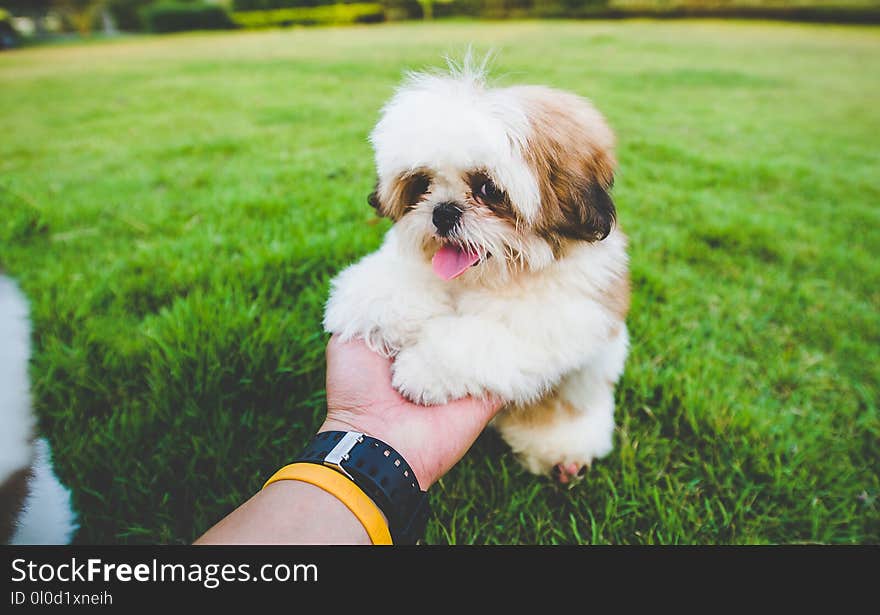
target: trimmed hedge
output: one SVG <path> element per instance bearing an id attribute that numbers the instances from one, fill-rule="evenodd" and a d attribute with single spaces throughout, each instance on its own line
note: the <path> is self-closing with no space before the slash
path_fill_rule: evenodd
<path id="1" fill-rule="evenodd" d="M 718 18 L 763 19 L 834 23 L 880 23 L 880 4 L 873 0 L 853 0 L 850 6 L 846 0 L 792 0 L 662 0 L 453 0 L 447 4 L 435 4 L 434 17 L 449 17 L 460 15 L 491 19 L 522 18 L 626 19 L 635 18 L 669 19 L 690 18 Z"/>
<path id="2" fill-rule="evenodd" d="M 678 7 L 665 10 L 642 10 L 638 9 L 585 11 L 575 17 L 608 19 L 623 18 L 643 18 L 666 19 L 691 18 L 724 18 L 770 20 L 823 23 L 858 24 L 880 24 L 880 7 L 814 6 L 734 6 L 726 7 Z"/>
<path id="3" fill-rule="evenodd" d="M 221 6 L 196 3 L 161 3 L 154 5 L 147 6 L 142 13 L 144 24 L 148 30 L 161 33 L 197 30 L 209 30 L 228 29 L 236 27 L 227 12 Z"/>
<path id="4" fill-rule="evenodd" d="M 337 4 L 309 7 L 302 7 L 261 11 L 241 11 L 232 13 L 232 20 L 239 26 L 247 28 L 283 27 L 293 25 L 326 25 L 360 23 L 372 23 L 384 21 L 385 17 L 384 7 L 380 4 L 374 3 L 356 3 L 352 4 Z"/>

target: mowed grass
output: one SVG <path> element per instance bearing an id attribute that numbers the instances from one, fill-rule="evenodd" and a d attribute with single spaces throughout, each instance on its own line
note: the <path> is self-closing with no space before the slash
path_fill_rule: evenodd
<path id="1" fill-rule="evenodd" d="M 880 29 L 704 21 L 656 22 L 413 23 L 252 33 L 194 34 L 0 53 L 0 263 L 17 278 L 33 302 L 36 350 L 31 371 L 41 426 L 52 442 L 60 476 L 71 486 L 81 518 L 80 543 L 188 543 L 253 493 L 272 472 L 298 452 L 323 417 L 324 336 L 319 323 L 331 275 L 377 246 L 388 227 L 364 201 L 374 181 L 367 134 L 404 70 L 440 65 L 443 53 L 495 49 L 498 83 L 545 83 L 589 96 L 618 132 L 620 168 L 614 192 L 621 223 L 630 236 L 634 295 L 629 323 L 633 347 L 618 394 L 616 448 L 572 491 L 526 474 L 496 434 L 486 432 L 462 462 L 433 489 L 428 543 L 875 543 L 880 541 L 880 419 L 877 412 L 880 366 L 880 148 Z"/>

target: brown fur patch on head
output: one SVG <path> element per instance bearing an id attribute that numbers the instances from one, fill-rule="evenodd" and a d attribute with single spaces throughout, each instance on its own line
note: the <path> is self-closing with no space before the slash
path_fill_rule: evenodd
<path id="1" fill-rule="evenodd" d="M 597 241 L 605 238 L 612 230 L 616 217 L 616 211 L 610 195 L 616 163 L 613 153 L 614 137 L 601 114 L 586 100 L 572 94 L 541 87 L 514 88 L 524 101 L 531 129 L 524 154 L 528 163 L 535 171 L 541 198 L 541 210 L 534 228 L 558 250 L 569 240 Z"/>
<path id="2" fill-rule="evenodd" d="M 368 197 L 369 204 L 376 209 L 378 214 L 390 218 L 395 222 L 403 216 L 429 192 L 432 177 L 428 171 L 421 169 L 416 169 L 402 174 L 390 182 L 377 182 L 375 189 Z"/>

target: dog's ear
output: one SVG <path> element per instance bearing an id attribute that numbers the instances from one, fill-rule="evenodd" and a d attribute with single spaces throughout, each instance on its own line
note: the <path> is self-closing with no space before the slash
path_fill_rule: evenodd
<path id="1" fill-rule="evenodd" d="M 616 221 L 616 210 L 610 194 L 616 163 L 613 153 L 613 134 L 603 118 L 588 101 L 570 94 L 546 89 L 532 89 L 527 92 L 526 109 L 532 129 L 526 153 L 527 158 L 534 170 L 540 192 L 541 208 L 536 223 L 536 229 L 554 244 L 563 239 L 600 241 L 609 235 Z"/>
<path id="2" fill-rule="evenodd" d="M 386 217 L 396 221 L 397 217 L 395 214 L 395 207 L 393 206 L 395 195 L 380 197 L 380 185 L 377 179 L 372 192 L 367 196 L 367 201 L 379 217 Z"/>
<path id="3" fill-rule="evenodd" d="M 553 231 L 567 238 L 589 241 L 598 241 L 606 238 L 610 233 L 616 221 L 616 209 L 610 191 L 613 181 L 604 186 L 602 182 L 596 178 L 585 178 L 585 180 L 576 182 L 574 189 L 565 194 L 557 194 L 559 211 L 562 215 L 554 221 Z"/>
<path id="4" fill-rule="evenodd" d="M 375 184 L 372 192 L 368 195 L 367 200 L 370 206 L 374 208 L 378 215 L 382 215 L 378 193 L 378 179 Z"/>
<path id="5" fill-rule="evenodd" d="M 601 155 L 592 154 L 587 160 L 576 161 L 569 155 L 569 165 L 557 161 L 555 167 L 545 166 L 547 173 L 540 182 L 542 205 L 537 229 L 546 236 L 593 242 L 605 239 L 610 233 L 616 221 L 616 209 L 610 193 L 613 182 L 612 164 Z"/>

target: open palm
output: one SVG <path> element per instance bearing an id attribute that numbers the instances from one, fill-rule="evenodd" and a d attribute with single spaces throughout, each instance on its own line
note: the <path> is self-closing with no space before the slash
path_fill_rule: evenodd
<path id="1" fill-rule="evenodd" d="M 359 431 L 384 441 L 398 451 L 413 469 L 423 491 L 458 462 L 502 405 L 499 400 L 466 398 L 437 406 L 423 406 L 412 403 L 400 395 L 391 385 L 391 360 L 372 352 L 362 340 L 342 342 L 334 335 L 327 345 L 327 373 L 326 382 L 328 415 L 320 431 L 339 430 Z"/>

